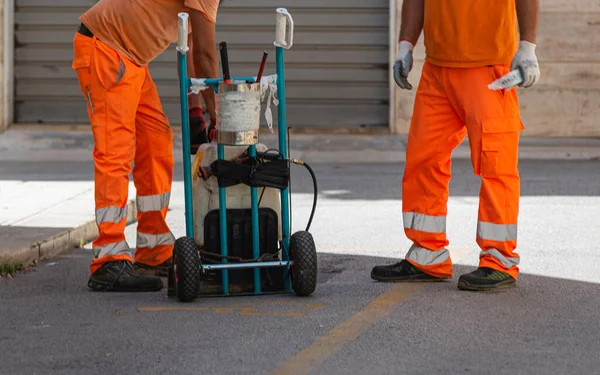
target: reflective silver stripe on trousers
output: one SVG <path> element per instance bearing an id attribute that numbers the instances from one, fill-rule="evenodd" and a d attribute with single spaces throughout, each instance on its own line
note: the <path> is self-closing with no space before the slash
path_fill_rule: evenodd
<path id="1" fill-rule="evenodd" d="M 174 235 L 170 232 L 161 234 L 147 234 L 137 232 L 137 247 L 146 248 L 154 248 L 160 245 L 172 245 L 175 243 L 175 239 Z"/>
<path id="2" fill-rule="evenodd" d="M 108 255 L 128 255 L 133 257 L 133 249 L 131 249 L 126 241 L 120 241 L 118 242 L 112 243 L 102 246 L 94 247 L 93 249 L 94 257 L 97 258 Z"/>
<path id="3" fill-rule="evenodd" d="M 138 211 L 140 212 L 159 211 L 168 206 L 170 198 L 170 191 L 165 193 L 145 196 L 136 196 L 136 202 Z"/>
<path id="4" fill-rule="evenodd" d="M 445 249 L 434 251 L 423 248 L 413 244 L 406 255 L 406 259 L 414 262 L 422 266 L 426 266 L 440 264 L 444 262 L 449 259 L 450 255 L 449 251 Z"/>
<path id="5" fill-rule="evenodd" d="M 515 266 L 519 265 L 520 259 L 518 258 L 508 258 L 503 255 L 502 254 L 499 250 L 492 248 L 484 252 L 483 250 L 480 255 L 489 255 L 493 257 L 502 263 L 502 265 L 506 267 L 507 269 L 512 267 Z"/>
<path id="6" fill-rule="evenodd" d="M 128 206 L 121 208 L 114 206 L 110 206 L 98 209 L 95 212 L 97 225 L 107 222 L 118 223 L 122 221 L 126 216 L 127 218 Z"/>
<path id="7" fill-rule="evenodd" d="M 418 213 L 410 212 L 403 212 L 403 216 L 404 228 L 416 230 L 424 232 L 435 233 L 446 233 L 446 216 L 432 216 Z"/>
<path id="8" fill-rule="evenodd" d="M 486 222 L 478 221 L 477 230 L 477 237 L 483 239 L 502 242 L 503 241 L 517 240 L 517 224 L 494 224 Z"/>

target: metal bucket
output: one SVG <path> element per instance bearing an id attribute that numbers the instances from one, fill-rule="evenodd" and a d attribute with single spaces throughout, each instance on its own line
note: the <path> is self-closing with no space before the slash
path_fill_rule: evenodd
<path id="1" fill-rule="evenodd" d="M 219 129 L 217 139 L 219 144 L 235 146 L 254 145 L 258 143 L 258 137 L 260 122 L 260 83 L 247 83 L 244 81 L 234 81 L 230 83 L 219 82 L 218 94 L 219 108 L 218 112 L 219 120 Z"/>

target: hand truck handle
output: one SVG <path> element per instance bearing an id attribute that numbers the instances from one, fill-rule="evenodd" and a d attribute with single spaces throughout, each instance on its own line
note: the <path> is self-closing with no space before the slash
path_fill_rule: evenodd
<path id="1" fill-rule="evenodd" d="M 178 35 L 177 50 L 182 53 L 186 53 L 189 49 L 188 44 L 188 20 L 189 16 L 186 12 L 182 12 L 178 14 Z"/>
<path id="2" fill-rule="evenodd" d="M 274 45 L 285 49 L 289 49 L 292 47 L 293 43 L 294 21 L 291 15 L 286 8 L 276 8 L 276 33 Z"/>

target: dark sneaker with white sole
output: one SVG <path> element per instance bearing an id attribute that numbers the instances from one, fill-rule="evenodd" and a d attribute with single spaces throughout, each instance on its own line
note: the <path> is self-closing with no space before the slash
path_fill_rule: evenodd
<path id="1" fill-rule="evenodd" d="M 162 289 L 164 285 L 160 278 L 152 276 L 140 276 L 134 268 L 131 262 L 124 260 L 106 263 L 96 270 L 90 277 L 88 283 L 88 287 L 94 291 L 131 292 L 147 292 L 158 291 Z"/>
<path id="2" fill-rule="evenodd" d="M 499 290 L 502 289 L 512 288 L 516 286 L 516 281 L 512 276 L 507 273 L 486 267 L 482 267 L 470 273 L 460 276 L 458 283 L 458 288 L 462 290 L 477 291 Z"/>
<path id="3" fill-rule="evenodd" d="M 406 260 L 403 260 L 395 264 L 375 266 L 372 270 L 371 274 L 371 278 L 377 281 L 386 282 L 406 281 L 409 282 L 420 282 L 443 281 L 450 279 L 447 278 L 434 277 L 416 268 Z"/>

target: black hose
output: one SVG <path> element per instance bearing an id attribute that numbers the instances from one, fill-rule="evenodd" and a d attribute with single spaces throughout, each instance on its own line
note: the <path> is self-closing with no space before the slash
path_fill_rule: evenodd
<path id="1" fill-rule="evenodd" d="M 293 222 L 292 218 L 293 218 L 292 196 L 292 187 L 291 172 L 290 175 L 288 179 L 289 188 L 288 188 L 289 210 L 289 226 L 291 234 L 293 230 Z M 291 127 L 287 126 L 286 130 L 287 134 L 287 152 L 288 160 L 290 160 L 290 154 L 291 150 L 290 145 L 290 131 Z"/>
<path id="2" fill-rule="evenodd" d="M 312 223 L 316 209 L 318 193 L 318 188 L 316 176 L 314 172 L 310 166 L 306 163 L 302 161 L 296 160 L 294 158 L 293 163 L 296 164 L 303 165 L 309 172 L 311 175 L 313 182 L 313 205 L 311 210 L 311 214 L 309 220 L 307 224 L 306 231 L 308 232 Z"/>

